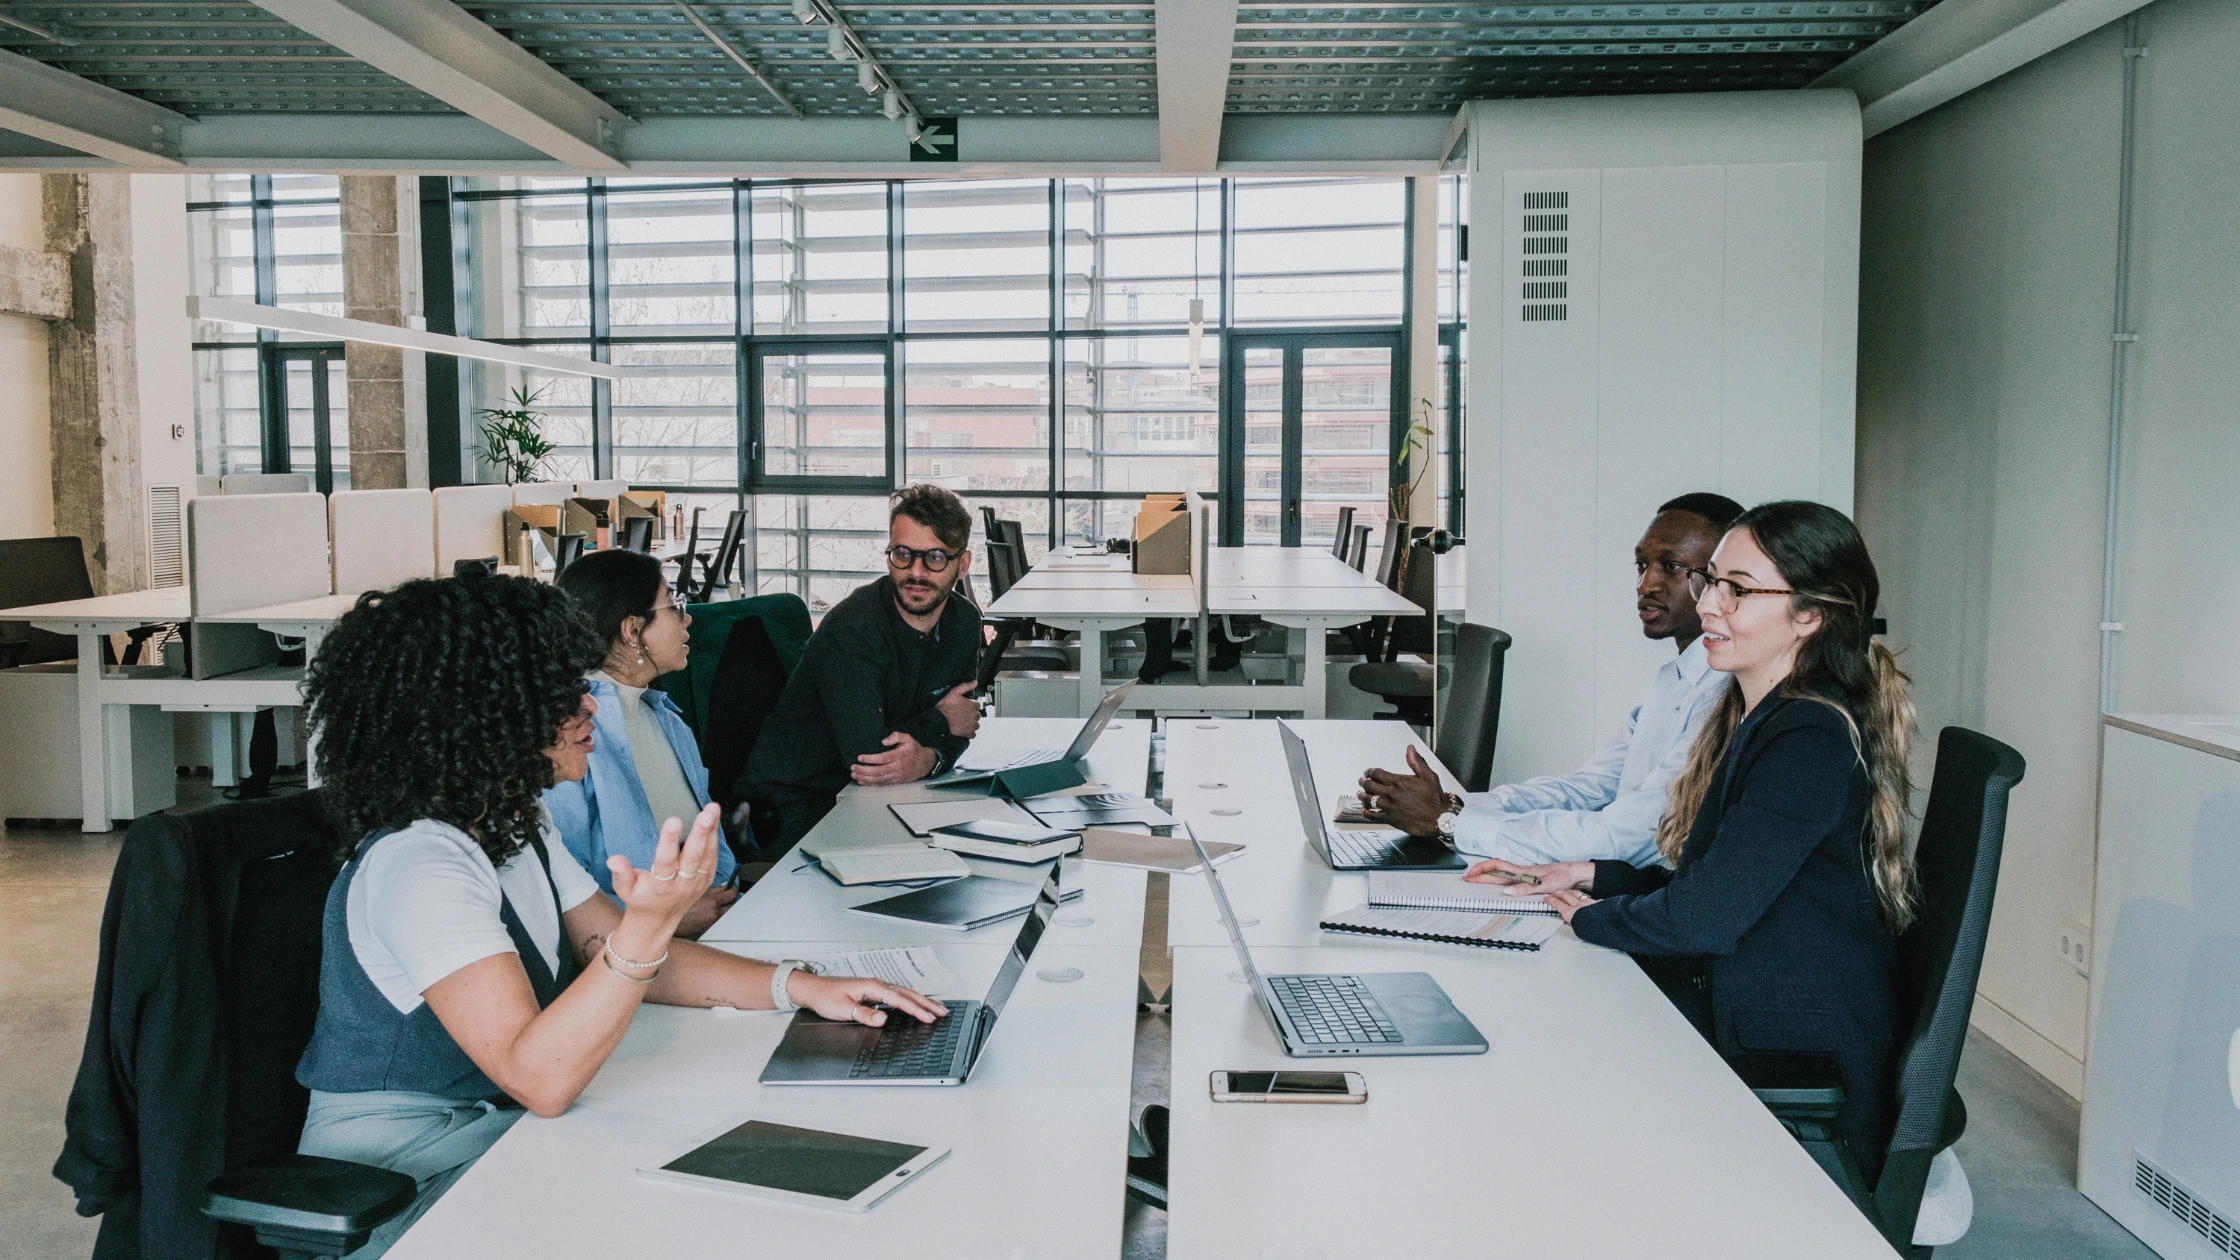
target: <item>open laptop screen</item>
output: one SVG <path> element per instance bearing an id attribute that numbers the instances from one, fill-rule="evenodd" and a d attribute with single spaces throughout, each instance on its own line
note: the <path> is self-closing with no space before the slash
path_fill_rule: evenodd
<path id="1" fill-rule="evenodd" d="M 1078 761 L 1086 757 L 1118 711 L 1128 694 L 1136 684 L 1136 680 L 1129 680 L 1105 695 L 1092 715 L 1082 726 L 1063 756 L 1067 760 Z"/>
<path id="2" fill-rule="evenodd" d="M 1051 872 L 1039 891 L 1035 903 L 1025 918 L 996 977 L 984 999 L 986 1013 L 985 1026 L 992 1026 L 1018 983 L 1039 941 L 1045 932 L 1059 902 L 1061 860 L 1053 861 Z"/>
<path id="3" fill-rule="evenodd" d="M 1327 835 L 1319 794 L 1305 741 L 1280 718 L 1277 722 L 1288 766 L 1296 804 L 1307 840 L 1328 857 Z"/>

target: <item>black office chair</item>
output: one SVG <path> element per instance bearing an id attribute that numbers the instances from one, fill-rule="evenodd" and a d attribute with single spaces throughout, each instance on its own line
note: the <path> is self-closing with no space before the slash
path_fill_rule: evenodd
<path id="1" fill-rule="evenodd" d="M 149 815 L 132 824 L 122 844 L 104 917 L 92 1020 L 68 1115 L 66 1146 L 54 1171 L 78 1193 L 80 1212 L 105 1216 L 95 1253 L 246 1260 L 274 1247 L 285 1260 L 343 1255 L 412 1202 L 416 1183 L 402 1172 L 296 1154 L 309 1098 L 293 1071 L 310 1038 L 317 1010 L 323 914 L 338 842 L 317 791 L 257 802 L 219 805 L 184 815 Z"/>
<path id="2" fill-rule="evenodd" d="M 677 559 L 677 571 L 673 589 L 689 594 L 697 591 L 698 587 L 693 578 L 694 568 L 701 560 L 698 550 L 700 531 L 700 521 L 705 509 L 696 506 L 693 510 L 686 546 Z"/>
<path id="3" fill-rule="evenodd" d="M 1919 916 L 1898 942 L 1900 1001 L 1916 1015 L 1897 1062 L 1899 1111 L 1879 1180 L 1870 1186 L 1832 1127 L 1845 1095 L 1832 1060 L 1807 1055 L 1760 1055 L 1734 1060 L 1738 1073 L 1901 1254 L 1913 1260 L 1926 1260 L 1932 1249 L 1911 1244 L 1931 1160 L 1958 1140 L 1966 1126 L 1966 1105 L 1953 1087 L 1967 1030 L 1993 908 L 2010 792 L 2024 777 L 2026 762 L 2016 750 L 1984 735 L 1959 727 L 1944 728 L 1915 853 L 1921 899 Z"/>
<path id="4" fill-rule="evenodd" d="M 984 539 L 988 541 L 1008 541 L 1000 529 L 999 519 L 993 506 L 983 505 L 980 509 L 984 525 Z"/>
<path id="5" fill-rule="evenodd" d="M 1344 559 L 1357 572 L 1365 571 L 1367 549 L 1369 536 L 1373 531 L 1369 525 L 1352 526 L 1352 535 Z"/>
<path id="6" fill-rule="evenodd" d="M 1451 665 L 1451 682 L 1443 711 L 1439 713 L 1433 750 L 1467 792 L 1484 792 L 1491 786 L 1491 769 L 1496 746 L 1506 652 L 1513 642 L 1510 634 L 1467 621 L 1456 629 L 1451 662 L 1442 662 L 1443 671 Z"/>
<path id="7" fill-rule="evenodd" d="M 0 540 L 0 610 L 93 597 L 94 591 L 81 539 L 73 536 Z M 0 618 L 0 668 L 11 668 L 15 665 L 77 660 L 78 644 L 76 638 L 36 629 L 28 623 Z M 127 663 L 139 662 L 146 642 L 170 627 L 149 625 L 128 631 Z M 114 653 L 104 638 L 102 650 L 105 662 L 115 664 Z"/>
<path id="8" fill-rule="evenodd" d="M 620 549 L 644 553 L 651 553 L 655 520 L 650 517 L 633 517 L 622 522 Z"/>
<path id="9" fill-rule="evenodd" d="M 558 535 L 555 551 L 554 577 L 556 581 L 585 551 L 587 536 L 582 533 L 564 533 Z"/>
<path id="10" fill-rule="evenodd" d="M 493 557 L 454 560 L 453 578 L 465 578 L 470 576 L 491 577 L 497 574 L 500 559 Z"/>
<path id="11" fill-rule="evenodd" d="M 984 617 L 985 623 L 996 628 L 996 640 L 983 649 L 976 673 L 978 689 L 985 690 L 1002 670 L 1062 672 L 1072 668 L 1072 659 L 1060 643 L 1030 639 L 1022 644 L 1021 637 L 1031 635 L 1035 624 L 1029 619 Z M 988 557 L 988 578 L 993 600 L 1000 599 L 1020 577 L 1025 569 L 1020 549 L 1008 542 L 991 540 L 984 544 Z"/>
<path id="12" fill-rule="evenodd" d="M 1332 555 L 1344 560 L 1348 553 L 1353 519 L 1356 508 L 1352 505 L 1346 505 L 1339 508 L 1333 536 Z"/>
<path id="13" fill-rule="evenodd" d="M 737 809 L 746 799 L 742 778 L 761 733 L 788 679 L 788 672 L 759 617 L 739 617 L 729 632 L 710 683 L 701 739 L 703 762 L 708 771 L 710 796 L 722 809 L 727 825 L 726 838 L 739 862 L 763 860 L 756 845 L 747 842 L 744 831 L 731 824 Z M 752 819 L 756 835 L 774 835 L 775 820 Z"/>
<path id="14" fill-rule="evenodd" d="M 1418 726 L 1428 726 L 1433 722 L 1434 696 L 1438 686 L 1432 666 L 1424 661 L 1400 661 L 1400 654 L 1436 655 L 1436 563 L 1427 540 L 1430 527 L 1416 527 L 1403 553 L 1392 589 L 1426 613 L 1376 619 L 1363 646 L 1368 660 L 1349 669 L 1348 680 L 1354 688 L 1377 695 L 1394 706 L 1397 712 L 1375 716 L 1403 720 Z"/>
<path id="15" fill-rule="evenodd" d="M 731 510 L 713 555 L 702 560 L 702 577 L 696 590 L 687 598 L 694 603 L 713 602 L 716 592 L 726 586 L 731 572 L 739 562 L 743 549 L 746 514 L 745 510 Z"/>

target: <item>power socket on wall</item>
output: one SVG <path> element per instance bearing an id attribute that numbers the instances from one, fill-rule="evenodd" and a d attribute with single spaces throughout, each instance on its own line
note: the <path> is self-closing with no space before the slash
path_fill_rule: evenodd
<path id="1" fill-rule="evenodd" d="M 2079 974 L 2089 978 L 2092 955 L 2091 933 L 2087 929 L 2072 921 L 2064 921 L 2057 930 L 2057 951 Z"/>

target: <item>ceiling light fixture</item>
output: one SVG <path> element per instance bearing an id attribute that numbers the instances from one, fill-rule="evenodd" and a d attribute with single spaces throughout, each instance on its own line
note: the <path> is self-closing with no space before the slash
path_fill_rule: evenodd
<path id="1" fill-rule="evenodd" d="M 867 94 L 878 94 L 883 86 L 877 67 L 869 61 L 857 61 L 857 85 Z"/>
<path id="2" fill-rule="evenodd" d="M 827 45 L 828 53 L 834 60 L 844 62 L 856 59 L 855 51 L 851 48 L 846 28 L 837 22 L 828 28 Z"/>
<path id="3" fill-rule="evenodd" d="M 923 134 L 923 122 L 914 114 L 905 114 L 900 121 L 901 128 L 908 144 L 916 144 Z"/>
<path id="4" fill-rule="evenodd" d="M 885 90 L 882 101 L 882 112 L 888 120 L 896 120 L 902 115 L 902 100 L 899 92 L 890 87 Z"/>
<path id="5" fill-rule="evenodd" d="M 794 17 L 803 25 L 812 24 L 823 16 L 813 0 L 792 0 L 791 11 Z"/>

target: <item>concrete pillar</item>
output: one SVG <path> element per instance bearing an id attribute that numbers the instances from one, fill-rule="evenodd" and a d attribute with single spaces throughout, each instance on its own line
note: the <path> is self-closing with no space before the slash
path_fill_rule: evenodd
<path id="1" fill-rule="evenodd" d="M 415 180 L 384 176 L 345 176 L 340 179 L 344 314 L 349 318 L 406 328 L 420 312 L 417 185 Z M 421 353 L 353 341 L 346 351 L 351 486 L 363 489 L 427 486 L 425 363 Z"/>
<path id="2" fill-rule="evenodd" d="M 130 176 L 120 175 L 45 175 L 42 184 L 42 215 L 48 252 L 67 258 L 71 296 L 69 315 L 49 324 L 50 423 L 55 532 L 82 538 L 98 594 L 144 590 L 148 580 L 137 366 Z"/>

